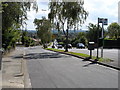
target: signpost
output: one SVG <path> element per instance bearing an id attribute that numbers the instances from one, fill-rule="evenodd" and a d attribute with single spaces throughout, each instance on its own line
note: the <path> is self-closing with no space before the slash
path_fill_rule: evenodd
<path id="1" fill-rule="evenodd" d="M 98 60 L 99 50 L 99 17 L 98 20 L 98 24 L 97 37 L 97 58 Z"/>
<path id="2" fill-rule="evenodd" d="M 101 52 L 101 57 L 103 57 L 103 47 L 104 35 L 104 25 L 108 25 L 108 19 L 104 18 L 98 18 L 98 42 L 96 43 L 99 43 L 99 23 L 102 23 L 102 27 L 101 38 L 103 39 L 102 43 Z M 97 51 L 97 59 L 98 57 L 98 49 L 99 45 L 98 44 Z"/>

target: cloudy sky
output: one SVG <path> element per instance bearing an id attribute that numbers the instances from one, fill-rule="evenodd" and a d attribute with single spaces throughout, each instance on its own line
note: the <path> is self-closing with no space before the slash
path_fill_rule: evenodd
<path id="1" fill-rule="evenodd" d="M 89 12 L 89 15 L 85 23 L 81 28 L 82 29 L 86 30 L 89 23 L 92 23 L 97 24 L 97 18 L 99 17 L 104 18 L 108 18 L 108 22 L 109 24 L 113 22 L 118 22 L 118 3 L 120 0 L 84 0 L 84 8 L 87 9 L 85 10 Z M 48 8 L 48 4 L 47 0 L 37 0 L 38 5 L 39 9 L 37 13 L 35 12 L 37 11 L 30 10 L 32 11 L 28 12 L 27 29 L 30 30 L 35 30 L 35 26 L 34 26 L 33 22 L 35 18 L 39 18 L 39 19 L 43 16 L 47 17 L 48 12 L 49 12 Z"/>

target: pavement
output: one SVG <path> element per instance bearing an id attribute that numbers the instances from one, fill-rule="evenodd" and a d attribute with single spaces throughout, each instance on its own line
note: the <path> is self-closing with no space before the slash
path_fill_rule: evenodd
<path id="1" fill-rule="evenodd" d="M 26 63 L 24 59 L 23 58 L 24 51 L 24 47 L 15 47 L 17 48 L 13 51 L 9 53 L 11 54 L 5 55 L 2 59 L 2 86 L 3 90 L 9 88 L 26 88 L 24 87 L 28 88 L 27 87 L 29 88 L 29 85 L 25 84 L 30 80 L 26 78 L 30 78 L 29 77 L 27 73 Z"/>

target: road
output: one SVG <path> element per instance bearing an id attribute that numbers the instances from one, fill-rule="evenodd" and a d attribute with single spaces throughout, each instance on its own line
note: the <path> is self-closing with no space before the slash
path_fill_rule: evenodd
<path id="1" fill-rule="evenodd" d="M 49 51 L 43 49 L 39 46 L 35 47 L 34 47 L 26 49 L 25 52 L 26 53 L 25 58 L 27 62 L 28 72 L 30 77 L 32 88 L 117 88 L 118 86 L 118 71 L 107 67 L 92 63 L 88 61 L 85 61 L 81 59 L 75 57 L 62 54 Z"/>

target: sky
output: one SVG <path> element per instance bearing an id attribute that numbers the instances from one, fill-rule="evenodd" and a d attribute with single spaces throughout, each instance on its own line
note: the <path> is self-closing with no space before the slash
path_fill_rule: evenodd
<path id="1" fill-rule="evenodd" d="M 84 0 L 84 6 L 85 10 L 89 12 L 89 16 L 87 18 L 86 22 L 82 25 L 81 29 L 86 30 L 87 30 L 87 25 L 88 27 L 89 23 L 97 24 L 97 21 L 98 17 L 101 18 L 107 18 L 108 20 L 108 25 L 104 27 L 106 27 L 110 24 L 114 22 L 118 22 L 118 3 L 120 0 Z M 33 22 L 35 18 L 39 19 L 43 16 L 47 17 L 47 15 L 49 12 L 48 5 L 48 1 L 46 0 L 37 0 L 38 8 L 38 12 L 36 13 L 37 12 L 32 10 L 32 8 L 30 12 L 28 12 L 27 28 L 29 30 L 35 30 L 35 26 Z"/>

